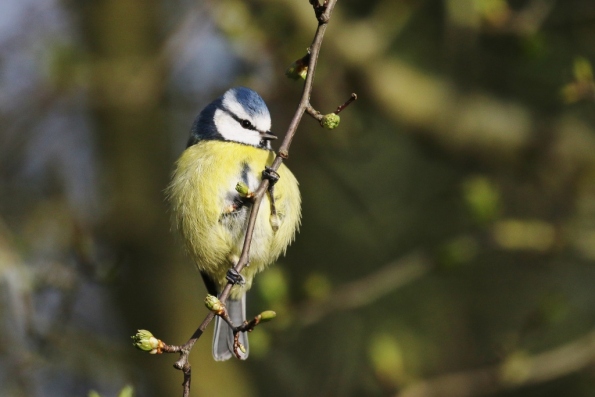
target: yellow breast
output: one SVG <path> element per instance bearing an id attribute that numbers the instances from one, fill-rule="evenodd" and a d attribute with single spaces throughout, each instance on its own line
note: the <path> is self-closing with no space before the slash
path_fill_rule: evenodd
<path id="1" fill-rule="evenodd" d="M 262 171 L 274 161 L 274 152 L 237 143 L 218 141 L 203 141 L 186 149 L 178 161 L 168 191 L 175 225 L 182 235 L 188 251 L 200 270 L 210 275 L 221 288 L 226 284 L 225 274 L 232 265 L 230 259 L 239 257 L 243 244 L 250 206 L 244 205 L 237 209 L 239 196 L 235 189 L 238 182 L 242 181 L 252 190 L 256 189 L 262 178 Z M 244 288 L 234 287 L 232 295 L 239 295 L 250 288 L 253 276 L 278 258 L 293 240 L 300 222 L 301 202 L 297 181 L 287 167 L 282 164 L 278 171 L 280 178 L 274 188 L 275 204 L 280 222 L 278 230 L 274 232 L 270 220 L 270 202 L 268 195 L 263 199 L 257 220 L 250 252 L 250 265 L 241 272 L 247 280 Z"/>

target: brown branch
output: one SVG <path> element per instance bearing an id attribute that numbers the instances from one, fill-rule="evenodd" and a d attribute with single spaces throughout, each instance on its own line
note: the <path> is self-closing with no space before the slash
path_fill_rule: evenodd
<path id="1" fill-rule="evenodd" d="M 337 108 L 334 113 L 334 114 L 338 114 L 341 112 L 354 101 L 358 99 L 357 94 L 353 93 L 352 93 L 349 99 L 344 103 L 338 107 Z"/>
<path id="2" fill-rule="evenodd" d="M 324 115 L 320 112 L 313 108 L 309 102 L 305 110 L 306 113 L 315 119 L 320 122 L 324 117 Z M 333 112 L 336 116 L 337 115 L 341 112 L 354 101 L 358 98 L 356 94 L 352 93 L 349 99 L 341 105 L 337 107 L 337 109 Z"/>

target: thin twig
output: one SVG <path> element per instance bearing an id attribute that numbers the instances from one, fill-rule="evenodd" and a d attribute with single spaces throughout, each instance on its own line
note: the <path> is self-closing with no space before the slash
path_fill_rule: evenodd
<path id="1" fill-rule="evenodd" d="M 354 101 L 358 98 L 356 94 L 354 93 L 352 93 L 349 99 L 343 104 L 338 107 L 334 113 L 337 114 L 338 114 L 341 112 Z"/>
<path id="2" fill-rule="evenodd" d="M 324 115 L 313 107 L 309 102 L 305 108 L 305 112 L 309 115 L 315 119 L 320 122 L 324 117 Z M 339 106 L 337 108 L 333 113 L 337 115 L 341 112 L 354 101 L 358 98 L 356 94 L 352 93 L 350 97 L 346 102 Z"/>

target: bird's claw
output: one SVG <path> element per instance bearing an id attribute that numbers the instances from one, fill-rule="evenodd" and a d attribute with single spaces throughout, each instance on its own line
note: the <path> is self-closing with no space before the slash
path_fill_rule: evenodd
<path id="1" fill-rule="evenodd" d="M 276 183 L 277 183 L 280 178 L 280 175 L 274 170 L 270 167 L 266 166 L 265 169 L 262 173 L 263 178 L 269 180 L 270 184 L 270 186 L 272 186 Z"/>
<path id="2" fill-rule="evenodd" d="M 226 277 L 227 281 L 235 285 L 239 284 L 240 285 L 244 285 L 246 281 L 245 280 L 245 279 L 240 273 L 235 270 L 235 268 L 230 268 L 227 272 Z"/>

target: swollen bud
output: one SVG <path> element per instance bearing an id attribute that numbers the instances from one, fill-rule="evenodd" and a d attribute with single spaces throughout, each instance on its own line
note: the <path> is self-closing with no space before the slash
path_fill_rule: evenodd
<path id="1" fill-rule="evenodd" d="M 161 353 L 160 349 L 161 349 L 163 343 L 159 339 L 155 338 L 151 332 L 147 330 L 138 330 L 136 334 L 131 337 L 133 340 L 133 346 L 143 351 L 147 351 L 151 354 Z"/>
<path id="2" fill-rule="evenodd" d="M 308 67 L 310 60 L 310 52 L 308 49 L 308 53 L 303 57 L 297 60 L 286 70 L 285 75 L 289 78 L 296 80 L 302 79 L 305 80 L 307 76 L 308 71 Z"/>
<path id="3" fill-rule="evenodd" d="M 237 183 L 235 189 L 239 194 L 239 195 L 243 197 L 247 197 L 250 195 L 250 191 L 248 186 L 243 182 L 242 183 L 241 181 Z"/>
<path id="4" fill-rule="evenodd" d="M 334 113 L 331 113 L 324 116 L 323 117 L 320 121 L 321 126 L 327 129 L 332 129 L 337 128 L 340 122 L 340 116 Z"/>
<path id="5" fill-rule="evenodd" d="M 225 306 L 217 297 L 209 294 L 205 299 L 205 306 L 211 311 L 218 315 L 223 313 Z"/>
<path id="6" fill-rule="evenodd" d="M 297 80 L 301 79 L 305 80 L 307 75 L 308 69 L 308 65 L 303 63 L 302 59 L 295 61 L 286 71 L 285 76 L 293 80 Z"/>
<path id="7" fill-rule="evenodd" d="M 276 316 L 276 312 L 269 310 L 268 310 L 259 314 L 260 318 L 260 322 L 264 322 L 269 321 L 275 318 Z"/>

